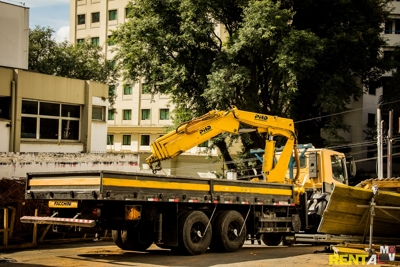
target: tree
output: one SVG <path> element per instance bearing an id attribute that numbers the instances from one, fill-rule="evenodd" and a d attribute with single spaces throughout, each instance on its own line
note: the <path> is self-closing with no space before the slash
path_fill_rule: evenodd
<path id="1" fill-rule="evenodd" d="M 112 86 L 116 86 L 118 77 L 118 72 L 113 60 L 107 60 L 100 46 L 92 44 L 89 39 L 75 45 L 70 44 L 66 41 L 58 43 L 51 37 L 54 32 L 51 28 L 42 28 L 38 26 L 34 29 L 30 30 L 29 41 L 29 52 L 28 67 L 30 70 L 45 74 L 77 79 L 94 81 Z M 113 106 L 116 96 L 114 90 L 109 90 L 109 101 L 111 106 L 110 110 L 114 110 Z"/>
<path id="2" fill-rule="evenodd" d="M 171 95 L 179 114 L 198 116 L 213 108 L 225 109 L 235 104 L 240 109 L 292 118 L 296 121 L 312 119 L 319 116 L 344 111 L 350 101 L 361 96 L 363 89 L 360 85 L 382 73 L 379 67 L 380 48 L 385 43 L 381 35 L 388 12 L 386 8 L 388 0 L 349 0 L 345 1 L 327 0 L 284 0 L 280 1 L 264 0 L 191 1 L 187 0 L 138 0 L 128 5 L 132 9 L 129 20 L 113 33 L 118 49 L 118 54 L 125 79 L 133 81 L 143 77 L 150 86 L 153 93 L 159 92 Z M 300 136 L 300 142 L 315 141 L 323 122 L 326 131 L 334 137 L 337 129 L 346 129 L 341 116 L 334 116 L 329 121 L 313 120 L 295 124 Z M 252 133 L 242 138 L 250 141 L 244 143 L 244 152 L 263 143 L 264 136 Z M 226 38 L 221 39 L 215 30 L 221 23 L 226 30 Z"/>

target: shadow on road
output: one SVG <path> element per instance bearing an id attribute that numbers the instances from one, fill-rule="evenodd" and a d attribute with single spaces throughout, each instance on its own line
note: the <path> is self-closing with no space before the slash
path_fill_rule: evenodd
<path id="1" fill-rule="evenodd" d="M 84 258 L 93 262 L 99 261 L 104 262 L 105 259 L 110 262 L 119 262 L 118 266 L 123 266 L 123 262 L 134 262 L 138 264 L 149 264 L 165 266 L 198 266 L 200 267 L 220 265 L 227 265 L 235 263 L 244 263 L 252 261 L 282 258 L 297 256 L 313 253 L 324 248 L 322 246 L 318 247 L 305 246 L 289 247 L 281 246 L 277 247 L 255 246 L 250 247 L 243 247 L 240 251 L 233 253 L 216 253 L 209 251 L 203 255 L 191 256 L 177 254 L 169 250 L 161 249 L 152 249 L 145 252 L 127 251 L 120 251 L 120 255 L 113 252 L 107 253 L 107 251 L 90 254 L 82 254 L 76 255 L 82 258 Z"/>
<path id="2" fill-rule="evenodd" d="M 285 258 L 289 258 L 309 254 L 323 250 L 324 246 L 296 246 L 288 247 L 284 246 L 270 247 L 263 245 L 245 245 L 240 251 L 233 253 L 216 253 L 208 251 L 204 254 L 196 256 L 190 256 L 177 254 L 169 250 L 159 248 L 153 244 L 150 249 L 144 252 L 132 251 L 125 251 L 118 248 L 110 242 L 101 243 L 81 244 L 57 244 L 41 246 L 41 248 L 28 251 L 20 251 L 15 254 L 11 252 L 5 255 L 8 258 L 20 259 L 14 263 L 8 262 L 0 263 L 0 267 L 4 266 L 23 267 L 34 267 L 81 266 L 177 266 L 206 267 L 222 265 L 229 266 L 233 264 L 239 265 L 254 266 L 253 262 L 268 260 L 279 259 L 285 262 Z M 37 262 L 34 261 L 39 254 L 45 257 L 39 257 Z M 29 255 L 28 257 L 20 254 Z"/>

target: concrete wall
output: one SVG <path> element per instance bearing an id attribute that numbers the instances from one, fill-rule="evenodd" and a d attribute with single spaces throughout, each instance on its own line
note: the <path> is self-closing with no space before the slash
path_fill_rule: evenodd
<path id="1" fill-rule="evenodd" d="M 132 172 L 137 172 L 139 169 L 138 160 L 138 156 L 134 154 L 100 154 L 78 153 L 65 154 L 51 153 L 0 153 L 0 179 L 4 177 L 8 178 L 19 177 L 25 177 L 28 172 L 53 172 L 82 171 L 105 170 Z"/>
<path id="2" fill-rule="evenodd" d="M 28 69 L 28 58 L 29 36 L 29 8 L 24 7 L 2 2 L 0 2 L 0 52 L 0 66 L 13 67 L 15 68 Z"/>

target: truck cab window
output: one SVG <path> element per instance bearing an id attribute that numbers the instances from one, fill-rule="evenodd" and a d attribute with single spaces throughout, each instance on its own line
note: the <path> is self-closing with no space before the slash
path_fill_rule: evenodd
<path id="1" fill-rule="evenodd" d="M 343 165 L 342 160 L 336 155 L 331 155 L 332 174 L 334 179 L 344 184 L 345 184 L 345 177 Z"/>

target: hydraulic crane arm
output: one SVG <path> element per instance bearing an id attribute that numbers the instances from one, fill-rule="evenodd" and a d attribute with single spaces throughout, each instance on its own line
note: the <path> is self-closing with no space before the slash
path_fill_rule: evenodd
<path id="1" fill-rule="evenodd" d="M 294 125 L 292 120 L 279 117 L 238 110 L 235 106 L 227 111 L 222 111 L 214 110 L 202 116 L 181 124 L 173 131 L 163 136 L 158 138 L 150 144 L 152 155 L 146 159 L 146 161 L 154 173 L 161 169 L 160 161 L 173 158 L 193 147 L 194 147 L 224 132 L 228 132 L 234 134 L 238 134 L 240 123 L 245 124 L 254 128 L 260 133 L 267 133 L 269 138 L 266 142 L 263 168 L 263 172 L 268 182 L 283 182 L 288 166 L 293 149 L 298 142 L 294 133 Z M 274 136 L 283 136 L 287 138 L 287 142 L 278 162 L 274 165 L 275 149 L 275 145 Z M 154 162 L 158 165 L 153 166 Z"/>

